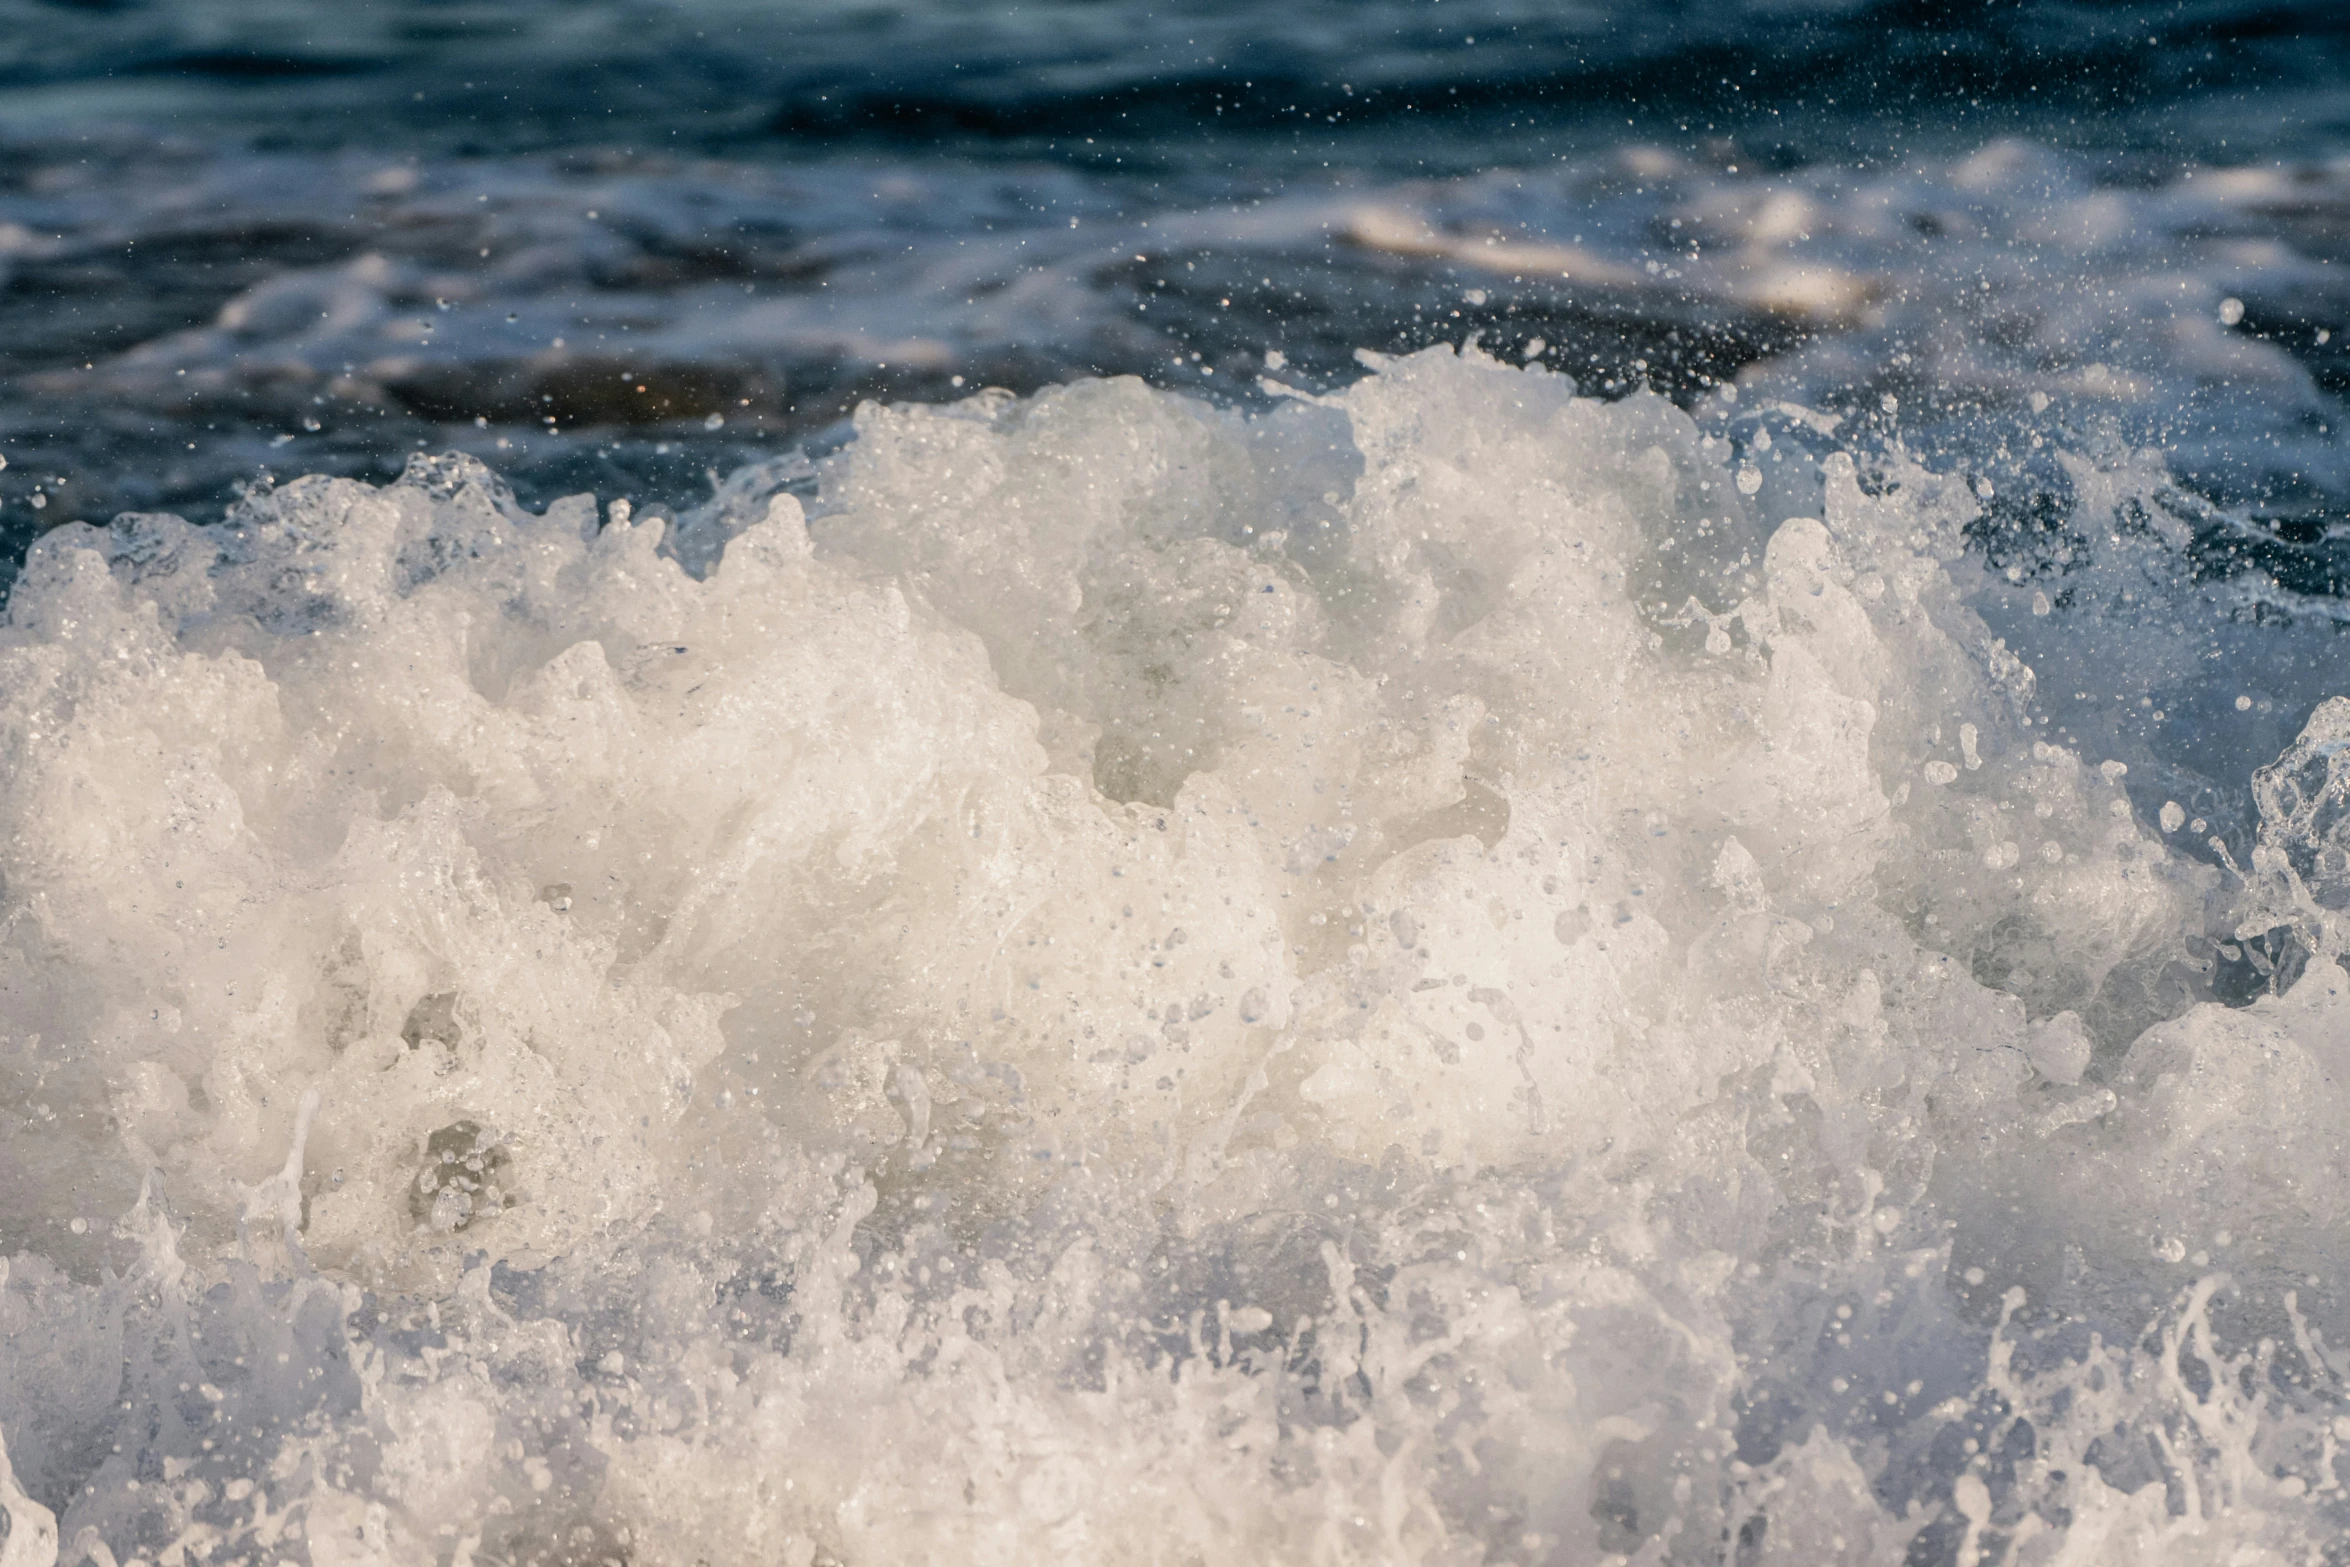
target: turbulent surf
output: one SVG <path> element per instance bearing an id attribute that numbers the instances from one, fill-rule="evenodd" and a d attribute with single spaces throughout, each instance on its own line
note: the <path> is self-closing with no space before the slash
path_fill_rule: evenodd
<path id="1" fill-rule="evenodd" d="M 2032 591 L 1969 552 L 1978 488 L 1793 405 L 1588 398 L 1553 370 L 1440 347 L 1248 413 L 1123 379 L 864 411 L 830 456 L 750 469 L 671 522 L 578 495 L 533 512 L 473 458 L 419 456 L 388 486 L 322 477 L 252 491 L 218 527 L 151 513 L 49 532 L 32 551 L 0 633 L 6 1091 L 30 1112 L 11 1132 L 0 1388 L 8 1561 L 631 1562 L 2311 1562 L 2343 1531 L 2349 1365 L 2333 1211 L 2345 1025 L 2345 702 L 2327 702 L 2257 783 L 2248 859 L 2125 760 L 2055 736 L 2030 659 L 1991 625 Z M 2159 471 L 2075 458 L 2076 526 L 2099 537 L 2111 617 L 2086 593 L 2064 621 L 2133 637 L 2129 562 L 2178 547 Z M 2228 623 L 2210 582 L 2163 608 L 2179 625 Z"/>

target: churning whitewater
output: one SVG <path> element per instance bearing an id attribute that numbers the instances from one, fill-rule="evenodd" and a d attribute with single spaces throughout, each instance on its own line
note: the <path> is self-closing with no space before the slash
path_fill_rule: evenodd
<path id="1" fill-rule="evenodd" d="M 31 1107 L 0 1200 L 0 1562 L 85 1563 L 1479 1564 L 2320 1563 L 2350 1528 L 2341 1128 L 2350 1113 L 2350 702 L 2330 702 L 2256 783 L 2258 849 L 2239 866 L 2198 814 L 2051 727 L 2027 649 L 1991 631 L 2021 589 L 1962 548 L 1980 492 L 1802 409 L 1579 398 L 1567 377 L 1468 348 L 1379 361 L 1351 388 L 1243 413 L 1124 379 L 861 412 L 846 446 L 741 472 L 673 525 L 579 496 L 531 514 L 473 458 L 419 458 L 389 487 L 317 477 L 254 492 L 217 528 L 152 514 L 52 531 L 32 551 L 0 632 L 0 1084 Z M 2100 680 L 2190 659 L 2196 585 L 2133 599 L 2129 562 L 2175 550 L 2159 458 L 2069 456 L 2075 527 L 2101 551 L 2067 623 L 2102 625 Z"/>

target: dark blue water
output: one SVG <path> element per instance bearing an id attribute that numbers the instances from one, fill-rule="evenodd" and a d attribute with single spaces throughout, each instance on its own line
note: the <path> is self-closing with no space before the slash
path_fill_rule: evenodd
<path id="1" fill-rule="evenodd" d="M 1731 242 L 1743 219 L 1681 212 L 1700 178 L 1743 190 L 1925 179 L 1992 144 L 2030 145 L 2076 187 L 2128 203 L 2149 248 L 2236 236 L 2285 248 L 2257 279 L 2208 285 L 2251 290 L 2238 328 L 2301 364 L 2330 409 L 2350 362 L 2313 334 L 2343 311 L 2323 276 L 2343 243 L 2337 157 L 2350 140 L 2350 22 L 2332 5 L 1524 4 L 1467 3 L 758 5 L 745 3 L 67 4 L 12 0 L 0 8 L 0 445 L 18 466 L 0 485 L 0 523 L 15 541 L 54 519 L 160 505 L 214 514 L 240 482 L 299 463 L 365 474 L 486 420 L 527 494 L 620 481 L 672 500 L 769 441 L 815 433 L 865 395 L 946 395 L 957 376 L 1024 389 L 1077 374 L 1129 372 L 1181 383 L 1194 352 L 1244 375 L 1268 345 L 1322 380 L 1353 374 L 1352 349 L 1409 347 L 1479 329 L 1540 336 L 1600 383 L 1659 382 L 1681 395 L 1847 325 L 1848 314 L 1722 288 L 1648 286 L 1647 260 Z M 1592 246 L 1633 278 L 1532 281 L 1374 240 L 1308 203 L 1441 203 L 1466 194 L 1486 231 Z M 2213 494 L 2319 525 L 2343 504 L 2332 461 L 2269 463 L 2270 441 L 2302 443 L 2312 409 L 2296 406 L 2192 459 Z M 1967 240 L 1915 191 L 1906 236 L 1946 243 L 1858 257 L 1876 297 L 1939 295 Z M 285 289 L 333 278 L 378 300 L 360 334 L 293 333 Z M 2173 216 L 2158 210 L 2192 167 L 2285 169 L 2283 188 Z M 980 323 L 977 299 L 1042 272 L 1058 297 Z M 1812 394 L 1844 392 L 1899 352 L 1880 339 Z M 919 265 L 990 246 L 1028 254 L 968 268 Z M 921 329 L 893 356 L 871 313 Z M 1072 218 L 1117 246 L 1071 247 Z M 2194 424 L 2188 390 L 2155 423 Z M 2027 266 L 2002 287 L 2062 289 Z M 766 327 L 728 325 L 756 300 Z"/>
<path id="2" fill-rule="evenodd" d="M 1167 167 L 1312 155 L 1363 167 L 1473 167 L 1635 133 L 1668 139 L 1701 123 L 1804 159 L 2019 131 L 2100 148 L 2209 153 L 2254 104 L 2268 148 L 2319 147 L 2343 126 L 2337 86 L 2350 30 L 2338 8 L 2320 3 L 2089 4 L 1763 3 L 1536 5 L 1469 0 L 1350 0 L 1162 6 L 1125 0 L 1025 4 L 566 3 L 558 0 L 383 4 L 59 4 L 11 0 L 0 72 L 19 123 L 133 120 L 287 147 L 402 146 L 463 155 L 617 142 L 648 150 L 778 157 L 849 143 L 897 152 L 1044 155 L 1085 162 L 1071 138 Z"/>

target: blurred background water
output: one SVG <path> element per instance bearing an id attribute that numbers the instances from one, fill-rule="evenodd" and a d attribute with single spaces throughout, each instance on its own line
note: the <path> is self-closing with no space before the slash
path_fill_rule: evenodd
<path id="1" fill-rule="evenodd" d="M 1875 3 L 1528 4 L 1513 0 L 1314 0 L 1293 4 L 750 3 L 746 0 L 410 0 L 371 3 L 0 3 L 0 448 L 12 458 L 0 509 L 16 545 L 42 523 L 142 506 L 217 512 L 237 484 L 299 468 L 385 474 L 418 442 L 482 445 L 531 493 L 621 483 L 675 502 L 720 467 L 821 429 L 857 399 L 1123 372 L 1245 396 L 1269 349 L 1314 380 L 1349 376 L 1353 349 L 1537 337 L 1593 391 L 1649 381 L 1681 395 L 1759 362 L 1818 401 L 1878 380 L 2074 390 L 2195 446 L 2190 465 L 2214 495 L 2312 527 L 2339 513 L 2346 488 L 2331 427 L 2350 349 L 2315 333 L 2341 321 L 2350 14 L 2318 1 L 2150 6 Z M 2081 377 L 2157 347 L 2164 307 L 2206 314 L 2242 298 L 2223 356 L 2132 397 Z M 2103 309 L 2078 294 L 2118 268 L 2156 296 Z"/>

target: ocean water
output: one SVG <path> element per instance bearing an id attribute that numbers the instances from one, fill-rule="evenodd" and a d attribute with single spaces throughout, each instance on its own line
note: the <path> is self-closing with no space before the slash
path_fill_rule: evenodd
<path id="1" fill-rule="evenodd" d="M 1239 3 L 1228 5 L 686 2 L 0 5 L 0 1566 L 1004 1563 L 2006 1566 L 2350 1562 L 2350 490 L 2350 25 L 2322 5 Z"/>

